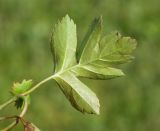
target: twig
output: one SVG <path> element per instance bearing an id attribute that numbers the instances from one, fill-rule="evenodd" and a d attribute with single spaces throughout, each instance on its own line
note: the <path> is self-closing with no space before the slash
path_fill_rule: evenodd
<path id="1" fill-rule="evenodd" d="M 12 97 L 12 98 L 8 100 L 8 101 L 1 105 L 0 106 L 0 110 L 4 109 L 4 108 L 16 100 L 16 97 Z"/>
<path id="2" fill-rule="evenodd" d="M 8 131 L 15 127 L 19 122 L 20 119 L 24 116 L 27 111 L 28 107 L 28 103 L 26 99 L 24 99 L 24 105 L 23 109 L 20 114 L 20 115 L 15 118 L 18 118 L 5 128 L 0 131 Z"/>

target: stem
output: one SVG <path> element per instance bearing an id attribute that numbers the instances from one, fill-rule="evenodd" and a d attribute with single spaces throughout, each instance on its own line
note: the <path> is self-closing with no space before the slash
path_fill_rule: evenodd
<path id="1" fill-rule="evenodd" d="M 16 97 L 14 97 L 8 100 L 8 101 L 1 105 L 0 106 L 0 110 L 1 110 L 16 100 Z"/>
<path id="2" fill-rule="evenodd" d="M 25 114 L 27 111 L 28 107 L 28 103 L 26 99 L 24 99 L 24 105 L 23 109 L 18 118 L 5 128 L 0 131 L 8 131 L 15 127 L 18 123 L 19 122 L 19 118 L 22 118 Z M 40 86 L 50 80 L 54 78 L 56 75 L 51 75 L 53 76 L 50 76 L 40 82 L 27 91 L 19 95 L 21 96 L 25 96 L 31 93 L 35 90 Z M 14 97 L 12 98 L 6 102 L 4 104 L 0 105 L 0 110 L 1 110 L 8 105 L 16 100 L 16 97 Z M 0 121 L 1 120 L 7 119 L 7 117 L 0 117 Z"/>
<path id="3" fill-rule="evenodd" d="M 18 124 L 17 121 L 17 120 L 13 122 L 10 124 L 10 125 L 0 131 L 8 131 L 12 129 Z"/>
<path id="4" fill-rule="evenodd" d="M 9 125 L 5 128 L 0 131 L 8 131 L 15 127 L 18 123 L 19 122 L 19 118 L 20 118 L 22 118 L 25 114 L 26 113 L 28 108 L 28 104 L 27 99 L 24 99 L 24 106 L 22 112 L 20 114 L 18 119 L 17 119 L 14 121 Z"/>
<path id="5" fill-rule="evenodd" d="M 7 117 L 0 117 L 0 121 L 3 121 L 4 120 L 16 118 L 18 116 L 9 116 Z"/>
<path id="6" fill-rule="evenodd" d="M 76 65 L 67 69 L 62 72 L 61 71 L 55 74 L 48 77 L 37 84 L 33 87 L 27 91 L 21 94 L 21 96 L 24 96 L 29 94 L 35 90 L 41 85 L 50 80 L 62 73 L 70 70 L 74 68 L 79 66 L 79 64 Z"/>
<path id="7" fill-rule="evenodd" d="M 55 76 L 56 75 L 51 75 L 53 76 L 50 76 L 40 82 L 27 91 L 20 95 L 20 96 L 24 96 L 29 94 L 35 90 L 40 86 L 46 82 L 54 78 Z M 0 110 L 1 110 L 16 100 L 16 97 L 13 97 L 6 102 L 4 104 L 0 105 Z"/>
<path id="8" fill-rule="evenodd" d="M 35 90 L 40 86 L 46 82 L 54 78 L 55 76 L 56 75 L 51 75 L 53 76 L 50 76 L 40 82 L 27 91 L 20 95 L 21 96 L 25 96 L 29 94 Z M 1 105 L 0 106 L 0 110 L 1 110 L 16 100 L 16 97 L 12 97 L 12 98 L 8 100 L 8 101 Z"/>
<path id="9" fill-rule="evenodd" d="M 20 95 L 23 96 L 28 95 L 29 94 L 35 90 L 40 86 L 50 80 L 54 78 L 55 76 L 56 75 L 51 75 L 53 76 L 50 76 L 40 82 L 27 91 Z"/>
<path id="10" fill-rule="evenodd" d="M 24 100 L 24 106 L 22 111 L 19 116 L 19 117 L 23 117 L 27 111 L 29 103 L 28 105 L 28 102 L 26 97 Z"/>

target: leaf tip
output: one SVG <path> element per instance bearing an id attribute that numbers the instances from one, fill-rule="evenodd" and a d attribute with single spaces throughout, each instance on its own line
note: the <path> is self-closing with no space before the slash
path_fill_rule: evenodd
<path id="1" fill-rule="evenodd" d="M 92 113 L 98 115 L 100 114 L 100 105 L 98 97 L 94 104 L 95 106 L 93 109 L 94 112 Z"/>
<path id="2" fill-rule="evenodd" d="M 122 71 L 121 70 L 120 76 L 125 76 L 125 73 Z"/>
<path id="3" fill-rule="evenodd" d="M 95 18 L 93 24 L 95 24 L 99 25 L 99 26 L 102 30 L 103 20 L 102 15 L 97 18 Z"/>
<path id="4" fill-rule="evenodd" d="M 100 115 L 100 104 L 95 111 L 96 116 L 97 115 Z"/>

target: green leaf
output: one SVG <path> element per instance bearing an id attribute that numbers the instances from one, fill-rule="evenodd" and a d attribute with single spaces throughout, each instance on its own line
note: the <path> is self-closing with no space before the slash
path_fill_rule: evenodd
<path id="1" fill-rule="evenodd" d="M 131 39 L 130 37 L 122 37 L 118 32 L 114 32 L 104 37 L 98 42 L 93 44 L 92 42 L 87 42 L 86 47 L 85 45 L 84 50 L 82 56 L 81 56 L 79 64 L 82 65 L 90 64 L 91 63 L 97 65 L 103 65 L 103 67 L 111 65 L 115 65 L 125 63 L 130 61 L 135 57 L 133 57 L 130 55 L 135 48 L 136 48 L 136 44 L 137 44 L 135 39 Z M 91 48 L 88 48 L 89 47 Z"/>
<path id="2" fill-rule="evenodd" d="M 136 42 L 135 40 L 130 38 L 131 37 L 122 37 L 118 32 L 114 32 L 106 36 L 100 41 L 99 42 L 98 46 L 95 45 L 95 47 L 93 51 L 90 51 L 90 50 L 84 47 L 84 51 L 86 49 L 87 51 L 97 55 L 88 54 L 91 55 L 85 60 L 87 61 L 88 60 L 88 62 L 80 64 L 79 62 L 79 66 L 71 70 L 78 76 L 80 76 L 95 79 L 106 79 L 113 78 L 124 75 L 121 70 L 113 68 L 111 67 L 113 66 L 131 61 L 134 58 L 130 55 L 132 52 L 136 47 Z M 95 56 L 91 59 L 88 58 L 91 58 L 90 56 Z M 79 58 L 81 63 L 81 59 L 83 59 L 84 58 Z"/>
<path id="3" fill-rule="evenodd" d="M 136 40 L 129 37 L 123 37 L 117 32 L 112 32 L 112 33 L 104 37 L 103 38 L 100 43 L 100 54 L 99 59 L 97 63 L 101 61 L 101 63 L 112 64 L 120 64 L 125 63 L 131 61 L 134 57 L 130 55 L 134 49 L 135 49 L 137 44 Z"/>
<path id="4" fill-rule="evenodd" d="M 89 78 L 94 79 L 100 79 L 104 80 L 105 79 L 109 79 L 121 76 L 124 76 L 124 73 L 119 69 L 108 67 L 104 67 L 93 65 L 87 65 L 85 66 L 79 66 L 71 70 L 77 75 L 75 76 L 77 76 Z"/>
<path id="5" fill-rule="evenodd" d="M 11 92 L 13 95 L 17 95 L 21 94 L 25 92 L 31 88 L 33 82 L 31 81 L 33 80 L 23 80 L 21 83 L 17 82 L 13 84 Z"/>
<path id="6" fill-rule="evenodd" d="M 25 95 L 27 96 L 17 96 L 16 100 L 15 101 L 15 106 L 18 110 L 20 108 L 21 109 L 24 105 L 26 101 L 29 106 L 30 102 L 30 95 Z"/>
<path id="7" fill-rule="evenodd" d="M 84 113 L 85 112 L 92 114 L 99 114 L 99 107 L 100 107 L 98 98 L 97 97 L 94 92 L 93 92 L 84 84 L 79 80 L 70 72 L 66 72 L 62 74 L 55 77 L 55 79 L 58 83 L 61 89 L 65 95 L 72 105 L 74 107 L 78 110 Z"/>
<path id="8" fill-rule="evenodd" d="M 76 58 L 75 56 L 77 43 L 76 30 L 76 26 L 73 21 L 73 20 L 70 19 L 68 15 L 66 15 L 62 20 L 60 23 L 59 21 L 57 25 L 55 25 L 53 32 L 53 40 L 51 42 L 52 46 L 52 52 L 54 60 L 55 68 L 55 73 L 57 72 L 61 72 L 66 69 L 76 64 Z"/>
<path id="9" fill-rule="evenodd" d="M 136 41 L 129 37 L 125 37 L 121 36 L 118 32 L 113 32 L 106 36 L 102 37 L 102 17 L 96 18 L 92 23 L 85 37 L 80 46 L 76 49 L 77 44 L 76 31 L 76 26 L 67 14 L 55 27 L 53 33 L 53 38 L 51 42 L 51 45 L 54 62 L 55 71 L 53 77 L 57 82 L 65 95 L 72 105 L 74 107 L 78 110 L 84 113 L 90 113 L 99 114 L 99 101 L 94 92 L 93 92 L 84 84 L 76 77 L 84 77 L 94 79 L 109 79 L 121 76 L 125 74 L 119 69 L 115 68 L 117 65 L 131 61 L 133 58 L 131 55 L 132 51 L 136 48 Z"/>
<path id="10" fill-rule="evenodd" d="M 21 109 L 24 103 L 24 99 L 22 97 L 18 97 L 15 102 L 15 106 L 18 110 L 20 108 Z"/>
<path id="11" fill-rule="evenodd" d="M 99 52 L 99 42 L 101 37 L 102 29 L 102 17 L 98 17 L 100 18 L 96 18 L 92 23 L 91 26 L 88 31 L 82 43 L 78 49 L 77 50 L 77 57 L 78 61 L 81 61 L 78 63 L 88 63 L 97 57 L 97 56 Z"/>

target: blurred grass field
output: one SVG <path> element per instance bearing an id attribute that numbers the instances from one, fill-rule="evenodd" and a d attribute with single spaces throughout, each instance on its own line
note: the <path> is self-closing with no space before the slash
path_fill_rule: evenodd
<path id="1" fill-rule="evenodd" d="M 4 0 L 0 0 L 0 103 L 1 103 L 8 99 L 10 95 L 9 91 L 14 81 L 20 81 L 24 79 L 33 79 L 34 83 L 35 83 L 52 74 L 53 65 L 49 45 L 49 41 L 53 25 L 66 14 L 70 15 L 77 25 L 78 39 L 78 43 L 80 43 L 91 21 L 98 16 L 103 15 L 104 33 L 108 33 L 115 30 L 119 31 L 124 35 L 136 38 L 139 44 L 134 54 L 136 58 L 132 63 L 129 63 L 122 66 L 126 76 L 122 78 L 119 78 L 107 81 L 97 81 L 81 79 L 94 90 L 100 99 L 101 107 L 101 113 L 99 116 L 89 115 L 84 115 L 72 108 L 54 81 L 51 81 L 35 91 L 32 95 L 31 105 L 27 114 L 26 119 L 31 121 L 43 131 L 128 131 L 160 131 L 160 47 L 160 0 L 75 0 Z M 15 111 L 11 105 L 10 107 L 0 114 L 9 113 L 9 112 L 14 113 Z M 21 131 L 23 127 L 19 126 L 15 131 Z M 1 128 L 7 123 L 0 123 Z"/>

